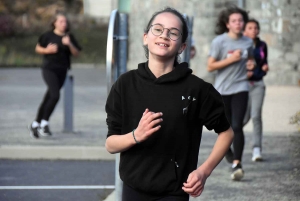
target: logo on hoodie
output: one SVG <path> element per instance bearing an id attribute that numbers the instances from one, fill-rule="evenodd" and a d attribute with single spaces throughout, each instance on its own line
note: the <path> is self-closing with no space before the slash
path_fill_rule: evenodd
<path id="1" fill-rule="evenodd" d="M 185 107 L 183 109 L 183 115 L 186 115 L 188 111 L 188 109 L 190 105 L 193 101 L 196 101 L 196 98 L 194 97 L 188 96 L 187 98 L 184 96 L 182 96 L 182 100 L 188 100 L 185 102 L 187 102 Z"/>

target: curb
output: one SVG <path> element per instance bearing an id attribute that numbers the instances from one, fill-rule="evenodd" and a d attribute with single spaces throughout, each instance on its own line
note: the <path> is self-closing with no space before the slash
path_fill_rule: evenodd
<path id="1" fill-rule="evenodd" d="M 115 189 L 108 197 L 103 200 L 104 201 L 115 201 Z"/>
<path id="2" fill-rule="evenodd" d="M 49 160 L 54 160 L 58 159 L 65 160 L 115 160 L 115 155 L 111 154 L 106 151 L 105 147 L 97 147 L 75 146 L 34 146 L 6 145 L 0 145 L 0 159 L 19 159 L 23 160 L 27 159 L 36 160 L 42 159 Z"/>

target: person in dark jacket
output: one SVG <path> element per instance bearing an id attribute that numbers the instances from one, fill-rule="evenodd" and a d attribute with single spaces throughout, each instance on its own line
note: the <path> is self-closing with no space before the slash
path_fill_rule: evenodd
<path id="1" fill-rule="evenodd" d="M 265 85 L 263 79 L 269 69 L 268 64 L 267 58 L 268 54 L 267 48 L 267 44 L 258 37 L 260 30 L 260 26 L 258 21 L 254 19 L 250 19 L 245 26 L 244 35 L 252 39 L 253 41 L 253 53 L 257 66 L 253 71 L 248 71 L 249 85 L 249 92 L 248 107 L 245 116 L 244 120 L 244 124 L 247 124 L 251 117 L 253 124 L 253 143 L 252 160 L 254 162 L 263 160 L 261 152 L 262 152 L 262 134 L 263 130 L 262 117 L 262 111 L 263 103 L 265 95 Z"/>
<path id="2" fill-rule="evenodd" d="M 37 116 L 35 120 L 28 126 L 31 136 L 38 139 L 40 135 L 45 136 L 51 136 L 52 134 L 49 128 L 49 119 L 59 99 L 60 95 L 60 90 L 64 83 L 67 73 L 68 69 L 70 69 L 70 55 L 78 56 L 81 49 L 74 36 L 70 33 L 70 29 L 68 21 L 65 15 L 61 14 L 57 14 L 51 25 L 52 30 L 45 33 L 40 36 L 37 44 L 35 50 L 37 53 L 43 55 L 42 74 L 44 80 L 47 86 L 47 90 L 43 100 L 38 110 Z"/>
<path id="3" fill-rule="evenodd" d="M 108 132 L 105 146 L 109 153 L 121 153 L 119 170 L 120 176 L 123 181 L 123 190 L 122 201 L 128 201 L 137 200 L 142 201 L 156 200 L 165 201 L 169 200 L 176 201 L 189 201 L 189 195 L 196 197 L 202 193 L 206 180 L 217 165 L 223 158 L 233 139 L 233 132 L 227 120 L 221 95 L 216 91 L 212 85 L 193 75 L 187 63 L 177 63 L 177 57 L 185 49 L 188 32 L 187 25 L 182 15 L 173 8 L 167 8 L 161 11 L 154 13 L 145 30 L 143 39 L 147 61 L 138 65 L 138 68 L 121 75 L 111 88 L 106 104 Z M 210 155 L 202 165 L 197 169 L 198 155 L 203 126 L 218 133 L 218 137 Z"/>

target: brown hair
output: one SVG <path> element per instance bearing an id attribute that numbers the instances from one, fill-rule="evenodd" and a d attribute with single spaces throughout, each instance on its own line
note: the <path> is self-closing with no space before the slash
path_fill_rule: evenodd
<path id="1" fill-rule="evenodd" d="M 182 33 L 181 42 L 184 43 L 185 43 L 188 36 L 188 27 L 187 23 L 185 19 L 181 13 L 175 9 L 170 7 L 167 7 L 162 10 L 154 13 L 148 23 L 145 29 L 144 28 L 144 33 L 148 33 L 150 29 L 151 25 L 157 15 L 164 13 L 171 13 L 178 17 L 181 20 L 182 24 Z M 148 47 L 144 45 L 144 49 L 146 58 L 149 59 L 149 52 Z M 174 62 L 174 65 L 177 65 L 175 64 L 180 62 L 179 61 L 178 55 L 177 55 Z"/>
<path id="2" fill-rule="evenodd" d="M 67 27 L 65 31 L 66 33 L 70 31 L 70 25 L 69 21 L 66 16 L 65 14 L 61 13 L 57 13 L 52 20 L 50 26 L 51 26 L 51 30 L 54 30 L 55 29 L 55 25 L 54 25 L 59 15 L 60 16 L 64 16 L 66 18 L 67 22 Z"/>
<path id="3" fill-rule="evenodd" d="M 219 13 L 218 20 L 217 20 L 215 32 L 217 35 L 222 34 L 229 31 L 227 27 L 227 23 L 229 22 L 229 18 L 231 14 L 237 13 L 242 15 L 244 23 L 244 25 L 245 26 L 248 21 L 249 17 L 248 16 L 248 12 L 234 5 L 229 5 Z M 244 28 L 243 26 L 243 30 Z"/>

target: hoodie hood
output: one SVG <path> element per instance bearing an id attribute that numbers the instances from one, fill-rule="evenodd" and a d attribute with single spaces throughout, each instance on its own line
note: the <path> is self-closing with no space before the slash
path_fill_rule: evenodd
<path id="1" fill-rule="evenodd" d="M 188 76 L 192 73 L 192 71 L 189 67 L 187 62 L 184 62 L 176 65 L 174 69 L 172 71 L 157 78 L 155 76 L 151 71 L 148 66 L 148 61 L 144 63 L 140 63 L 138 66 L 138 74 L 145 79 L 152 82 L 156 84 L 161 84 L 166 83 L 175 82 L 187 77 Z"/>

